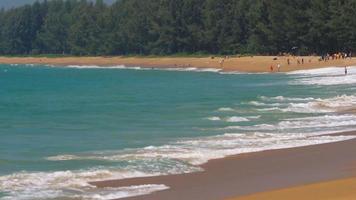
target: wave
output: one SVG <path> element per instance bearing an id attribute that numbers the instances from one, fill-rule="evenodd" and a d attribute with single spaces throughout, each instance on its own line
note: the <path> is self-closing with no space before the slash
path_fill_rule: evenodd
<path id="1" fill-rule="evenodd" d="M 322 85 L 326 86 L 331 85 L 344 85 L 355 84 L 356 82 L 356 67 L 354 66 L 352 67 L 348 67 L 348 75 L 345 75 L 344 68 L 338 67 L 324 68 L 320 69 L 304 70 L 287 73 L 287 74 L 296 76 L 294 80 L 290 81 L 289 84 L 294 85 Z"/>
<path id="2" fill-rule="evenodd" d="M 138 149 L 129 149 L 118 151 L 111 151 L 91 152 L 83 154 L 71 155 L 59 155 L 46 158 L 53 162 L 62 162 L 65 160 L 103 160 L 112 162 L 129 161 L 133 163 L 137 162 L 139 164 L 133 166 L 129 166 L 125 169 L 106 168 L 102 168 L 73 171 L 39 172 L 25 172 L 17 173 L 0 177 L 0 190 L 4 191 L 7 196 L 3 199 L 45 199 L 56 198 L 103 199 L 115 199 L 146 194 L 162 190 L 169 189 L 164 185 L 143 185 L 110 189 L 112 188 L 97 188 L 89 184 L 89 182 L 112 179 L 119 179 L 175 174 L 188 173 L 203 170 L 198 166 L 212 159 L 222 158 L 227 156 L 245 153 L 312 145 L 346 140 L 356 138 L 355 136 L 328 136 L 321 132 L 308 133 L 302 132 L 280 134 L 275 132 L 254 132 L 252 133 L 229 133 L 221 135 L 179 141 L 170 145 L 156 146 L 150 146 Z M 293 126 L 299 126 L 299 121 L 307 121 L 311 119 L 290 119 L 296 122 Z M 151 167 L 151 171 L 147 169 Z"/>
<path id="3" fill-rule="evenodd" d="M 149 175 L 141 172 L 104 169 L 90 169 L 92 170 L 70 171 L 44 172 L 22 172 L 0 177 L 0 189 L 5 192 L 6 196 L 1 198 L 8 200 L 16 199 L 17 200 L 42 199 L 90 199 L 94 200 L 109 199 L 115 199 L 135 196 L 147 194 L 157 191 L 168 189 L 168 187 L 164 185 L 142 185 L 117 188 L 97 188 L 88 183 L 105 179 L 120 179 L 134 177 L 150 176 Z M 154 176 L 158 174 L 150 174 Z"/>
<path id="4" fill-rule="evenodd" d="M 85 69 L 128 69 L 137 70 L 141 70 L 144 68 L 138 67 L 128 67 L 124 65 L 109 66 L 105 66 L 89 65 L 68 65 L 66 66 L 61 66 L 64 67 L 68 68 Z M 59 67 L 57 66 L 52 66 L 55 67 Z"/>
<path id="5" fill-rule="evenodd" d="M 223 108 L 219 108 L 218 111 L 224 112 L 228 112 L 235 111 L 235 109 L 228 107 L 221 107 Z"/>
<path id="6" fill-rule="evenodd" d="M 245 104 L 255 106 L 261 107 L 264 106 L 279 106 L 283 104 L 279 103 L 267 103 L 256 101 L 251 101 Z"/>
<path id="7" fill-rule="evenodd" d="M 195 72 L 220 72 L 221 70 L 222 69 L 212 68 L 204 68 L 188 67 L 184 67 L 180 68 L 176 67 L 167 67 L 169 68 L 163 67 L 150 67 L 130 66 L 122 65 L 110 66 L 106 66 L 88 65 L 70 65 L 66 66 L 62 66 L 64 67 L 82 69 L 117 69 L 136 70 L 151 70 L 164 71 L 168 71 Z"/>
<path id="8" fill-rule="evenodd" d="M 247 118 L 243 117 L 239 117 L 233 116 L 235 117 L 230 117 L 225 120 L 228 122 L 244 122 L 251 121 Z"/>
<path id="9" fill-rule="evenodd" d="M 220 129 L 225 130 L 233 130 L 256 131 L 290 131 L 294 129 L 298 129 L 303 130 L 306 132 L 310 131 L 314 132 L 316 129 L 323 130 L 327 130 L 330 128 L 339 129 L 339 131 L 353 130 L 353 128 L 356 124 L 356 115 L 325 115 L 312 117 L 298 118 L 290 119 L 286 119 L 276 124 L 260 124 L 249 126 L 229 126 Z"/>
<path id="10" fill-rule="evenodd" d="M 305 98 L 289 97 L 280 96 L 272 97 L 261 96 L 259 97 L 261 100 L 270 101 L 277 101 L 281 102 L 290 101 L 311 101 L 315 99 L 316 98 L 310 97 Z"/>
<path id="11" fill-rule="evenodd" d="M 289 72 L 288 72 L 285 74 L 292 75 L 302 75 L 311 76 L 309 75 L 317 76 L 321 76 L 325 75 L 329 76 L 330 75 L 343 75 L 344 73 L 344 68 L 342 67 L 324 67 L 326 68 L 321 68 L 304 70 L 300 70 Z M 349 66 L 348 69 L 348 71 L 352 73 L 356 72 L 356 66 Z"/>
<path id="12" fill-rule="evenodd" d="M 253 133 L 238 133 L 234 134 L 230 133 L 222 135 L 190 140 L 181 141 L 174 144 L 161 146 L 154 146 L 123 152 L 119 151 L 107 154 L 104 152 L 100 152 L 92 153 L 92 155 L 80 155 L 70 158 L 70 160 L 97 160 L 120 161 L 132 159 L 150 159 L 159 157 L 167 159 L 178 160 L 195 166 L 203 164 L 212 159 L 221 158 L 231 155 L 250 152 L 264 151 L 264 150 L 288 148 L 329 142 L 346 140 L 349 139 L 356 138 L 355 136 L 324 136 L 326 132 L 308 133 L 289 133 L 281 134 L 269 132 L 255 132 Z M 52 157 L 51 160 L 55 160 Z"/>
<path id="13" fill-rule="evenodd" d="M 215 117 L 211 117 L 207 118 L 208 120 L 213 121 L 221 121 L 221 118 L 219 117 L 213 116 Z"/>
<path id="14" fill-rule="evenodd" d="M 343 96 L 337 96 L 332 98 L 322 99 L 316 99 L 313 101 L 305 103 L 292 103 L 284 110 L 287 111 L 297 112 L 312 113 L 319 113 L 336 112 L 347 111 L 347 110 L 355 108 L 356 104 L 356 96 L 350 95 L 351 96 L 345 95 L 341 95 Z"/>
<path id="15" fill-rule="evenodd" d="M 253 101 L 253 105 L 258 106 L 263 106 L 267 108 L 259 108 L 255 110 L 262 112 L 269 111 L 291 112 L 298 113 L 326 113 L 339 112 L 351 110 L 356 107 L 356 96 L 352 95 L 340 95 L 342 96 L 337 96 L 330 98 L 325 99 L 308 97 L 306 98 L 290 98 L 281 96 L 277 97 L 261 97 L 261 99 L 269 102 L 274 101 L 283 102 L 278 104 L 274 103 L 254 102 Z"/>
<path id="16" fill-rule="evenodd" d="M 247 116 L 245 117 L 235 116 L 223 118 L 215 116 L 213 117 L 206 118 L 211 121 L 223 121 L 232 123 L 237 122 L 246 122 L 250 121 L 254 119 L 258 119 L 262 116 Z"/>

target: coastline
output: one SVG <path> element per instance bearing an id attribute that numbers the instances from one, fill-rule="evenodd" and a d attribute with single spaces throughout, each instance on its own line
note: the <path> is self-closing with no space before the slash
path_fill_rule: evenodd
<path id="1" fill-rule="evenodd" d="M 356 177 L 356 139 L 347 140 L 345 141 L 286 149 L 274 150 L 253 153 L 241 154 L 220 159 L 212 160 L 201 166 L 205 171 L 187 174 L 117 180 L 113 180 L 90 183 L 100 188 L 105 187 L 123 187 L 132 185 L 153 184 L 163 184 L 171 188 L 170 189 L 157 192 L 148 195 L 126 198 L 130 200 L 143 199 L 147 200 L 180 199 L 192 200 L 198 199 L 211 200 L 235 198 L 262 192 L 294 187 L 302 185 L 317 183 L 334 180 Z M 356 135 L 356 131 L 350 132 L 338 133 L 334 135 Z"/>
<path id="2" fill-rule="evenodd" d="M 210 200 L 235 198 L 239 200 L 249 200 L 253 198 L 261 199 L 260 195 L 278 195 L 287 191 L 288 195 L 292 195 L 295 189 L 308 190 L 309 186 L 315 188 L 329 183 L 338 190 L 344 182 L 356 176 L 356 157 L 353 153 L 356 149 L 356 138 L 348 141 L 302 147 L 265 151 L 261 152 L 241 154 L 220 159 L 212 160 L 200 166 L 206 171 L 197 173 L 163 176 L 102 181 L 90 183 L 100 188 L 111 188 L 138 185 L 161 185 L 171 188 L 146 195 L 124 198 L 129 200 L 138 199 L 152 199 L 156 200 L 165 199 L 199 199 Z M 13 64 L 44 64 L 64 67 L 68 65 L 89 66 L 113 66 L 124 65 L 129 67 L 139 66 L 145 68 L 170 68 L 179 69 L 183 68 L 214 69 L 219 69 L 218 57 L 213 62 L 211 58 L 126 58 L 122 57 L 104 58 L 99 57 L 37 58 L 6 58 L 0 57 L 0 63 Z M 281 57 L 275 62 L 272 57 L 245 57 L 243 58 L 230 58 L 220 70 L 224 72 L 269 72 L 269 62 L 275 64 L 286 62 L 287 57 Z M 317 61 L 302 65 L 292 64 L 287 67 L 282 64 L 281 72 L 328 67 L 341 67 L 340 70 L 343 74 L 343 66 L 356 65 L 355 59 L 347 60 Z M 333 134 L 335 136 L 356 136 L 356 131 Z M 354 108 L 337 111 L 347 114 L 356 114 Z M 339 180 L 342 184 L 333 184 Z M 304 195 L 301 199 L 308 199 Z M 337 73 L 340 69 L 334 68 Z M 311 57 L 315 60 L 319 57 Z M 296 62 L 296 58 L 291 62 Z"/>
<path id="3" fill-rule="evenodd" d="M 218 57 L 214 58 L 208 57 L 195 58 L 191 57 L 129 57 L 60 57 L 56 58 L 38 57 L 0 57 L 0 64 L 35 64 L 61 66 L 72 65 L 76 65 L 83 66 L 87 65 L 94 66 L 115 66 L 122 65 L 130 67 L 135 67 L 139 66 L 145 68 L 177 68 L 182 69 L 186 68 L 209 69 L 218 69 L 227 72 L 237 72 L 235 71 L 256 73 L 259 72 L 269 72 L 271 71 L 270 67 L 273 66 L 275 72 L 277 72 L 277 65 L 280 64 L 280 72 L 288 72 L 298 70 L 312 69 L 326 67 L 340 67 L 356 65 L 356 58 L 339 60 L 319 61 L 319 57 L 315 56 L 303 57 L 299 57 L 299 61 L 304 60 L 304 64 L 297 64 L 297 57 L 258 56 L 247 56 L 245 57 L 232 57 L 224 60 L 224 65 L 220 64 L 222 58 Z M 287 64 L 287 59 L 290 59 L 290 65 Z"/>

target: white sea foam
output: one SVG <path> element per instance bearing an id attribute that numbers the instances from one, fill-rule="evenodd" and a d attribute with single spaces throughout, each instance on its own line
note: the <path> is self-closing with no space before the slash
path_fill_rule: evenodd
<path id="1" fill-rule="evenodd" d="M 307 113 L 329 113 L 341 111 L 346 111 L 352 109 L 356 107 L 356 96 L 352 95 L 343 95 L 324 99 L 317 98 L 319 99 L 309 97 L 307 98 L 287 98 L 282 96 L 278 97 L 262 97 L 260 98 L 266 101 L 279 101 L 284 103 L 278 105 L 280 106 L 276 107 L 276 105 L 272 103 L 270 104 L 266 103 L 262 103 L 259 105 L 263 105 L 267 108 L 260 108 L 256 110 L 261 111 L 277 111 L 284 112 Z M 273 106 L 275 107 L 268 107 Z"/>
<path id="2" fill-rule="evenodd" d="M 48 157 L 47 160 L 58 161 L 72 160 L 77 158 L 76 156 L 72 155 L 57 155 L 59 156 Z"/>
<path id="3" fill-rule="evenodd" d="M 343 111 L 355 108 L 356 104 L 356 96 L 350 95 L 351 96 L 345 95 L 341 95 L 343 96 L 337 96 L 332 98 L 322 99 L 315 99 L 314 101 L 303 103 L 292 103 L 286 108 L 283 110 L 286 111 L 298 112 L 307 113 L 323 113 L 332 112 Z"/>
<path id="4" fill-rule="evenodd" d="M 249 119 L 258 119 L 262 117 L 259 115 L 257 116 L 252 116 L 246 117 Z"/>
<path id="5" fill-rule="evenodd" d="M 101 160 L 120 161 L 130 159 L 150 159 L 159 157 L 161 158 L 177 160 L 194 165 L 200 165 L 212 159 L 221 158 L 230 155 L 274 149 L 288 148 L 293 147 L 332 142 L 345 140 L 355 138 L 355 136 L 316 136 L 316 134 L 323 134 L 326 132 L 308 133 L 285 133 L 281 134 L 269 132 L 256 132 L 252 133 L 240 134 L 241 133 L 233 134 L 230 133 L 222 135 L 190 140 L 181 141 L 174 144 L 140 149 L 123 154 L 120 152 L 116 152 L 116 156 L 111 154 L 106 156 L 94 154 L 89 156 L 85 155 L 79 157 L 83 160 Z"/>
<path id="6" fill-rule="evenodd" d="M 211 117 L 206 118 L 211 121 L 223 121 L 232 123 L 235 122 L 246 122 L 256 119 L 258 119 L 262 116 L 245 116 L 247 117 L 234 116 L 223 118 L 215 116 Z"/>
<path id="7" fill-rule="evenodd" d="M 139 70 L 142 68 L 140 67 L 128 67 L 123 65 L 111 66 L 105 66 L 89 65 L 66 65 L 68 66 L 64 66 L 69 68 L 86 69 L 128 69 Z"/>
<path id="8" fill-rule="evenodd" d="M 343 131 L 351 129 L 356 125 L 356 115 L 351 115 L 345 114 L 347 115 L 326 115 L 311 117 L 300 118 L 290 119 L 286 119 L 276 124 L 261 124 L 250 126 L 228 126 L 221 129 L 228 130 L 234 130 L 257 131 L 290 131 L 293 129 L 302 129 L 306 131 L 304 132 L 310 131 L 315 132 L 315 129 L 328 130 L 327 128 L 339 128 L 340 131 Z"/>
<path id="9" fill-rule="evenodd" d="M 322 77 L 304 78 L 293 81 L 290 82 L 290 84 L 298 85 L 302 84 L 303 85 L 342 85 L 355 84 L 356 82 L 356 73 L 355 75 L 351 75 L 343 76 L 345 75 L 339 76 L 332 76 Z"/>
<path id="10" fill-rule="evenodd" d="M 273 106 L 279 106 L 283 104 L 279 103 L 267 103 L 256 101 L 251 101 L 246 104 L 259 107 L 266 106 L 270 107 Z"/>
<path id="11" fill-rule="evenodd" d="M 223 108 L 219 108 L 218 111 L 225 112 L 230 111 L 234 111 L 234 109 L 229 107 L 221 107 Z"/>
<path id="12" fill-rule="evenodd" d="M 215 117 L 211 117 L 207 118 L 208 120 L 213 121 L 221 121 L 221 118 L 219 117 L 213 116 Z"/>
<path id="13" fill-rule="evenodd" d="M 219 74 L 228 75 L 250 75 L 257 74 L 255 75 L 260 74 L 271 74 L 268 72 L 250 72 L 234 71 L 220 71 Z"/>
<path id="14" fill-rule="evenodd" d="M 286 73 L 289 75 L 305 75 L 309 76 L 312 75 L 316 76 L 320 76 L 327 75 L 325 76 L 332 75 L 343 75 L 344 73 L 344 68 L 342 67 L 329 67 L 325 68 L 321 68 L 305 70 L 299 70 Z M 352 73 L 356 72 L 356 67 L 354 66 L 349 66 L 348 69 L 349 72 Z"/>
<path id="15" fill-rule="evenodd" d="M 257 111 L 273 111 L 277 110 L 282 111 L 282 109 L 278 107 L 272 107 L 270 108 L 265 108 L 257 109 Z"/>
<path id="16" fill-rule="evenodd" d="M 177 71 L 196 72 L 220 72 L 221 70 L 222 69 L 212 68 L 206 68 L 186 67 L 172 67 L 168 68 L 162 67 L 163 68 L 157 67 L 150 67 L 130 66 L 121 65 L 111 66 L 106 66 L 88 65 L 67 65 L 69 66 L 64 66 L 69 68 L 86 69 L 118 69 L 137 70 L 148 70 L 167 71 Z"/>
<path id="17" fill-rule="evenodd" d="M 191 67 L 187 68 L 153 68 L 157 70 L 175 71 L 188 71 L 205 72 L 220 72 L 221 70 L 222 69 L 212 68 L 200 68 Z"/>
<path id="18" fill-rule="evenodd" d="M 271 97 L 261 96 L 260 99 L 266 101 L 277 101 L 282 102 L 291 101 L 295 102 L 296 101 L 311 101 L 315 99 L 312 97 L 303 98 L 291 97 L 287 97 L 281 96 Z"/>
<path id="19" fill-rule="evenodd" d="M 136 171 L 113 170 L 105 169 L 90 169 L 92 170 L 70 171 L 44 172 L 22 172 L 0 177 L 0 190 L 5 192 L 7 196 L 2 199 L 28 200 L 41 199 L 58 199 L 62 198 L 71 199 L 91 199 L 95 200 L 108 199 L 114 199 L 141 195 L 150 193 L 156 191 L 168 189 L 168 187 L 164 185 L 145 185 L 117 188 L 98 188 L 88 183 L 90 182 L 108 179 L 120 179 L 134 177 L 140 177 L 154 175 L 158 174 L 147 174 Z"/>
<path id="20" fill-rule="evenodd" d="M 290 75 L 292 75 L 296 76 L 295 80 L 291 81 L 290 80 L 290 84 L 295 85 L 342 85 L 355 84 L 356 82 L 356 67 L 352 66 L 354 67 L 348 67 L 348 75 L 345 75 L 344 70 L 344 68 L 336 67 L 324 68 L 320 69 L 304 70 L 287 73 Z"/>
<path id="21" fill-rule="evenodd" d="M 234 117 L 229 117 L 225 120 L 228 122 L 244 122 L 251 121 L 247 118 L 243 117 L 232 116 Z"/>

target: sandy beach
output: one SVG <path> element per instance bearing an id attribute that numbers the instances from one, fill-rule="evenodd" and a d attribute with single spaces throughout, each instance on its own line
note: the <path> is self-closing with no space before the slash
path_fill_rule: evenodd
<path id="1" fill-rule="evenodd" d="M 231 200 L 266 200 L 270 199 L 277 200 L 286 200 L 284 199 L 293 200 L 307 199 L 318 200 L 351 200 L 356 198 L 356 178 L 347 178 L 349 179 L 344 179 L 308 185 L 279 190 L 251 195 L 245 197 L 228 199 Z"/>
<path id="2" fill-rule="evenodd" d="M 191 67 L 204 69 L 205 68 L 211 68 L 220 69 L 224 71 L 259 72 L 270 72 L 272 65 L 274 72 L 278 71 L 277 66 L 280 65 L 280 71 L 285 72 L 297 70 L 309 69 L 334 66 L 342 67 L 356 65 L 356 58 L 339 60 L 319 61 L 319 57 L 314 56 L 308 57 L 287 57 L 265 56 L 251 56 L 249 57 L 232 57 L 224 60 L 223 64 L 221 64 L 222 58 L 218 57 L 213 58 L 209 57 L 196 58 L 188 57 L 109 57 L 65 57 L 57 58 L 35 57 L 0 57 L 0 63 L 5 64 L 45 64 L 58 66 L 73 65 L 87 65 L 110 66 L 120 65 L 131 66 L 137 66 L 151 68 L 191 68 Z M 288 66 L 288 58 L 290 62 Z M 299 59 L 300 64 L 297 63 Z"/>
<path id="3" fill-rule="evenodd" d="M 144 184 L 165 184 L 171 189 L 144 196 L 129 198 L 128 199 L 162 200 L 166 199 L 205 200 L 227 199 L 244 196 L 267 191 L 271 191 L 280 189 L 341 179 L 345 179 L 356 176 L 356 139 L 347 141 L 295 148 L 278 150 L 272 150 L 255 153 L 242 154 L 221 159 L 213 160 L 201 166 L 206 171 L 202 172 L 189 174 L 154 177 L 142 178 L 136 178 L 124 180 L 115 180 L 91 183 L 99 187 L 119 187 Z M 342 180 L 340 184 L 326 185 L 337 191 L 342 191 L 344 182 Z M 338 135 L 356 135 L 356 132 L 339 133 Z M 304 195 L 302 199 L 314 199 Z"/>

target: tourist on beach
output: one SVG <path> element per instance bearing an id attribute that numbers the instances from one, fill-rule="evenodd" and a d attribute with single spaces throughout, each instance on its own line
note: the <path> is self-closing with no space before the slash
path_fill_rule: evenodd
<path id="1" fill-rule="evenodd" d="M 290 64 L 290 59 L 288 57 L 287 62 L 289 66 Z"/>
<path id="2" fill-rule="evenodd" d="M 271 72 L 275 71 L 274 70 L 273 65 L 271 65 L 270 68 Z"/>
<path id="3" fill-rule="evenodd" d="M 279 64 L 277 65 L 278 71 L 279 73 L 280 71 L 281 65 Z"/>
<path id="4" fill-rule="evenodd" d="M 220 61 L 220 67 L 223 68 L 224 63 L 225 59 L 223 57 Z"/>
<path id="5" fill-rule="evenodd" d="M 348 73 L 348 70 L 346 65 L 345 67 L 345 75 L 349 74 Z"/>
<path id="6" fill-rule="evenodd" d="M 302 64 L 304 64 L 304 58 L 302 58 Z"/>

